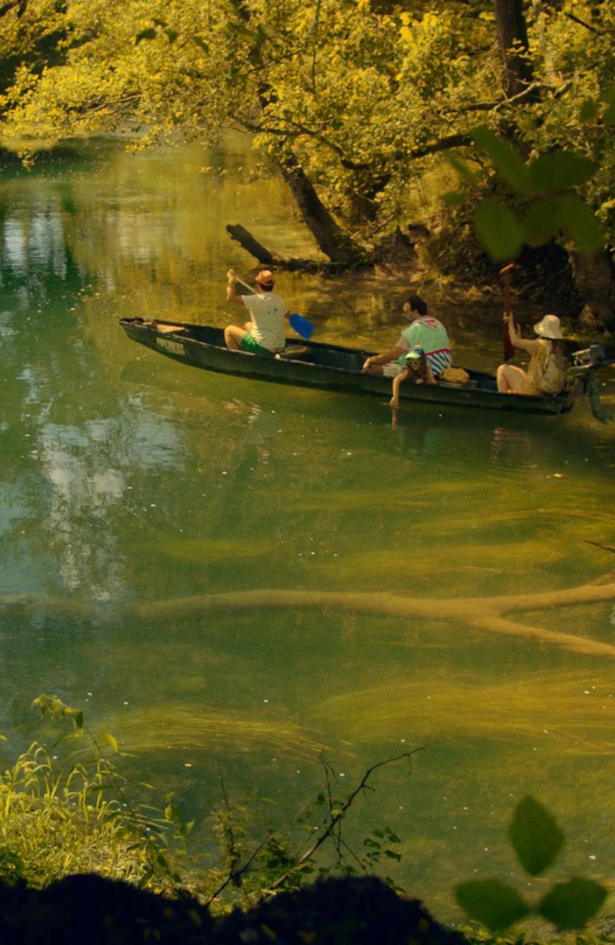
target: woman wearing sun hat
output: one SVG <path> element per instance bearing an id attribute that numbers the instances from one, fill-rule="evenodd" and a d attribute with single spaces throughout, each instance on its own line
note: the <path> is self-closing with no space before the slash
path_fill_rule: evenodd
<path id="1" fill-rule="evenodd" d="M 514 346 L 528 352 L 532 356 L 527 371 L 508 363 L 500 365 L 497 370 L 497 383 L 499 392 L 530 395 L 557 394 L 564 389 L 567 377 L 568 363 L 564 352 L 563 337 L 559 317 L 549 313 L 533 326 L 538 339 L 523 339 L 518 331 L 511 314 L 505 314 L 504 319 L 507 323 L 511 341 Z"/>

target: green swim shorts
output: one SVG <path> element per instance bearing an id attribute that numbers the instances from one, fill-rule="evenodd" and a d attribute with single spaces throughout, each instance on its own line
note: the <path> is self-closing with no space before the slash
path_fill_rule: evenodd
<path id="1" fill-rule="evenodd" d="M 247 333 L 242 336 L 240 346 L 243 351 L 266 356 L 274 357 L 274 352 L 262 346 L 255 340 L 251 334 Z"/>

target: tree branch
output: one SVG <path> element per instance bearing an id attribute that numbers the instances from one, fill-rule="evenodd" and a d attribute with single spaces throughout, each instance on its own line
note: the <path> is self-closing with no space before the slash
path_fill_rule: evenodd
<path id="1" fill-rule="evenodd" d="M 299 858 L 294 866 L 270 885 L 269 890 L 274 891 L 286 882 L 286 880 L 304 864 L 313 857 L 317 851 L 339 826 L 345 814 L 352 805 L 359 793 L 368 788 L 368 782 L 373 772 L 382 767 L 396 762 L 404 758 L 408 758 L 425 749 L 421 747 L 374 764 L 365 772 L 358 786 L 350 793 L 341 807 L 331 810 L 329 822 L 325 826 L 317 838 Z"/>
<path id="2" fill-rule="evenodd" d="M 171 615 L 228 610 L 248 610 L 253 608 L 330 609 L 355 613 L 370 613 L 408 619 L 450 621 L 490 630 L 497 633 L 520 636 L 573 651 L 615 658 L 615 645 L 514 622 L 502 618 L 506 613 L 549 609 L 615 600 L 615 575 L 611 572 L 602 583 L 596 582 L 558 591 L 476 598 L 421 599 L 388 592 L 347 592 L 269 589 L 245 590 L 214 595 L 209 594 L 142 604 L 138 613 L 143 617 L 165 619 Z"/>

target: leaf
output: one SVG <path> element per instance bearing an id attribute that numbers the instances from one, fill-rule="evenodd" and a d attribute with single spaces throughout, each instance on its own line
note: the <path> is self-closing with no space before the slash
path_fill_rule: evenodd
<path id="1" fill-rule="evenodd" d="M 580 185 L 591 177 L 597 169 L 597 165 L 588 158 L 570 151 L 556 150 L 539 156 L 529 167 L 529 174 L 535 192 L 548 194 L 570 189 Z"/>
<path id="2" fill-rule="evenodd" d="M 479 238 L 483 245 L 494 260 L 508 260 L 515 257 L 519 252 L 523 238 L 522 229 L 518 219 L 512 211 L 495 201 L 491 200 L 485 200 L 478 204 L 474 212 L 474 221 Z"/>
<path id="3" fill-rule="evenodd" d="M 100 732 L 100 736 L 112 749 L 116 754 L 119 754 L 119 746 L 117 740 L 111 733 L 105 732 Z"/>
<path id="4" fill-rule="evenodd" d="M 607 103 L 607 107 L 602 117 L 603 122 L 608 125 L 615 124 L 615 84 L 613 84 L 607 91 L 603 97 Z"/>
<path id="5" fill-rule="evenodd" d="M 535 201 L 528 211 L 522 221 L 523 242 L 530 246 L 535 247 L 543 245 L 556 236 L 560 229 L 560 207 L 558 201 Z"/>
<path id="6" fill-rule="evenodd" d="M 574 242 L 579 250 L 586 255 L 602 248 L 606 242 L 606 235 L 601 225 L 592 210 L 575 195 L 571 194 L 562 196 L 559 201 L 561 225 L 565 232 Z"/>
<path id="7" fill-rule="evenodd" d="M 493 166 L 500 176 L 516 191 L 523 194 L 531 191 L 529 170 L 520 154 L 506 141 L 486 126 L 479 126 L 471 132 L 475 144 L 487 153 Z"/>
<path id="8" fill-rule="evenodd" d="M 564 844 L 564 836 L 552 815 L 538 802 L 533 797 L 529 796 L 520 801 L 515 810 L 509 832 L 511 841 L 518 859 L 526 871 L 533 876 L 537 876 L 551 865 Z"/>
<path id="9" fill-rule="evenodd" d="M 141 31 L 136 35 L 135 40 L 135 44 L 137 44 L 144 40 L 151 40 L 156 39 L 157 35 L 157 30 L 154 28 L 149 28 Z"/>
<path id="10" fill-rule="evenodd" d="M 507 928 L 524 917 L 529 913 L 529 909 L 516 890 L 496 880 L 476 880 L 460 884 L 456 888 L 456 897 L 459 904 L 465 911 L 469 917 L 480 922 L 493 932 L 502 930 Z"/>
<path id="11" fill-rule="evenodd" d="M 580 929 L 597 913 L 606 899 L 607 891 L 604 887 L 594 881 L 581 878 L 572 878 L 569 882 L 556 884 L 544 897 L 540 903 L 537 911 L 561 930 Z"/>
<path id="12" fill-rule="evenodd" d="M 66 708 L 66 715 L 72 718 L 76 730 L 80 732 L 83 728 L 83 713 L 81 710 L 77 710 L 69 708 Z"/>
<path id="13" fill-rule="evenodd" d="M 393 859 L 397 861 L 401 861 L 403 855 L 397 852 L 387 849 L 383 851 L 386 857 Z"/>
<path id="14" fill-rule="evenodd" d="M 462 179 L 473 185 L 478 185 L 479 181 L 477 176 L 467 165 L 463 160 L 453 153 L 446 153 L 445 158 L 457 172 Z"/>
<path id="15" fill-rule="evenodd" d="M 462 205 L 465 201 L 465 196 L 463 192 L 455 191 L 448 191 L 443 194 L 441 200 L 448 206 L 458 206 Z"/>
<path id="16" fill-rule="evenodd" d="M 591 121 L 596 117 L 599 107 L 597 102 L 594 99 L 590 98 L 583 101 L 579 114 L 579 118 L 581 122 Z"/>

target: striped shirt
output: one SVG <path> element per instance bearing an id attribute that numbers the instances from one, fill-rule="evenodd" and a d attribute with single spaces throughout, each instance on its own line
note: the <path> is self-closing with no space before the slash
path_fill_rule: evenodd
<path id="1" fill-rule="evenodd" d="M 432 373 L 437 377 L 448 367 L 452 365 L 452 357 L 449 338 L 447 332 L 442 323 L 432 316 L 427 315 L 415 319 L 408 327 L 403 330 L 397 343 L 397 347 L 401 348 L 404 353 L 399 359 L 397 363 L 403 363 L 403 359 L 406 352 L 416 345 L 420 345 L 424 350 Z"/>

